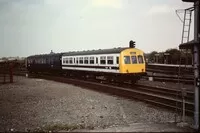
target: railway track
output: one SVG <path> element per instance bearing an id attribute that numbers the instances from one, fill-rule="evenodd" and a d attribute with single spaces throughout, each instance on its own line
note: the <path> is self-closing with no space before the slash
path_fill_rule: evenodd
<path id="1" fill-rule="evenodd" d="M 182 109 L 182 91 L 179 89 L 176 90 L 174 89 L 159 87 L 147 86 L 139 84 L 134 85 L 136 86 L 132 86 L 132 84 L 128 83 L 113 83 L 102 80 L 76 79 L 69 77 L 54 76 L 54 77 L 46 75 L 40 75 L 35 76 L 35 77 L 47 79 L 66 83 L 72 84 L 90 89 L 94 89 L 96 91 L 104 92 L 113 95 L 121 96 L 132 99 L 136 99 L 145 102 L 158 106 L 164 107 L 168 109 L 177 110 L 180 112 Z M 186 104 L 185 102 L 186 108 L 186 112 L 188 115 L 193 114 L 194 104 L 193 102 L 194 92 L 187 91 L 187 94 L 185 98 L 186 100 Z M 25 76 L 27 72 L 24 68 L 23 70 L 15 71 L 14 74 L 16 75 Z M 168 81 L 168 80 L 167 80 L 161 76 L 154 76 L 154 80 L 158 80 L 163 82 Z M 169 81 L 178 82 L 177 80 L 179 79 L 175 79 L 169 76 L 168 76 Z M 183 78 L 181 82 L 184 82 Z M 145 77 L 143 78 L 147 78 L 149 77 Z"/>
<path id="2" fill-rule="evenodd" d="M 181 110 L 182 112 L 182 98 L 181 91 L 179 90 L 174 90 L 169 88 L 157 87 L 148 86 L 136 84 L 137 85 L 133 86 L 129 83 L 112 83 L 108 82 L 105 80 L 99 80 L 81 79 L 77 79 L 70 77 L 53 76 L 45 75 L 36 75 L 38 76 L 33 76 L 33 77 L 46 79 L 61 82 L 72 84 L 78 86 L 84 87 L 88 89 L 90 89 L 101 92 L 108 93 L 112 95 L 120 96 L 131 99 L 136 99 L 140 101 L 149 103 L 157 106 L 167 108 L 165 109 L 170 109 L 174 111 L 176 110 L 180 112 Z M 194 106 L 193 99 L 193 92 L 187 91 L 187 94 L 185 98 L 186 102 L 185 101 L 186 113 L 188 115 L 193 115 L 193 110 Z"/>
<path id="3" fill-rule="evenodd" d="M 173 82 L 179 82 L 189 84 L 194 84 L 194 76 L 193 67 L 190 65 L 184 66 L 186 65 L 179 65 L 155 64 L 148 64 L 146 70 L 148 74 L 149 75 L 143 78 L 149 78 L 147 77 L 150 76 L 154 78 L 154 80 L 158 81 Z"/>
<path id="4" fill-rule="evenodd" d="M 194 76 L 192 75 L 185 75 L 171 74 L 159 73 L 155 71 L 147 71 L 147 76 L 143 76 L 144 79 L 148 79 L 150 77 L 154 77 L 152 78 L 156 81 L 169 82 L 170 82 L 179 83 L 177 82 L 188 84 L 194 84 Z"/>
<path id="5" fill-rule="evenodd" d="M 174 89 L 163 87 L 154 86 L 150 86 L 138 84 L 136 84 L 137 88 L 138 89 L 148 91 L 154 93 L 161 94 L 167 96 L 169 96 L 175 98 L 179 97 L 177 98 L 182 98 L 182 90 L 178 89 Z M 193 100 L 194 92 L 186 90 L 186 99 L 191 101 Z"/>
<path id="6" fill-rule="evenodd" d="M 151 74 L 148 72 L 147 71 L 148 75 L 146 76 L 141 77 L 146 80 L 149 80 L 149 77 L 153 77 L 154 82 L 155 81 L 168 82 L 179 83 L 177 82 L 188 84 L 194 84 L 194 80 L 192 76 L 184 77 L 179 77 L 176 75 L 168 75 L 156 74 L 158 73 Z M 24 69 L 20 70 L 14 71 L 14 75 L 25 76 L 26 74 L 27 73 L 28 73 L 26 69 Z"/>
<path id="7" fill-rule="evenodd" d="M 177 82 L 188 84 L 194 84 L 194 79 L 192 78 L 180 78 L 176 77 L 164 76 L 156 76 L 146 75 L 148 76 L 143 76 L 143 79 L 147 80 L 150 78 L 148 77 L 153 77 L 154 82 L 155 81 L 168 82 L 179 83 Z"/>

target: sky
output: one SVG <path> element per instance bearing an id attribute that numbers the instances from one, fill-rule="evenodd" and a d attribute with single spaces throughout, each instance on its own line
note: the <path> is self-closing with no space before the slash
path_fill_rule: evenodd
<path id="1" fill-rule="evenodd" d="M 121 47 L 125 47 L 129 46 L 129 41 L 133 39 L 136 43 L 136 47 L 146 52 L 157 51 L 164 51 L 170 48 L 178 48 L 181 41 L 182 29 L 183 25 L 177 16 L 175 11 L 179 9 L 184 9 L 192 6 L 192 3 L 185 3 L 180 0 L 0 0 L 0 57 L 16 56 L 25 57 L 32 55 L 50 53 L 51 50 L 56 53 L 72 51 L 88 50 Z M 191 28 L 191 39 L 193 39 L 193 28 Z M 183 17 L 183 13 L 178 13 L 182 19 Z"/>

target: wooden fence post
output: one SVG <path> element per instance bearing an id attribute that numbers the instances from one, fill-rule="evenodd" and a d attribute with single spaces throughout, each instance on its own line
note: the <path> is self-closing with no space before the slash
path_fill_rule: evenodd
<path id="1" fill-rule="evenodd" d="M 6 83 L 6 69 L 5 71 L 6 67 L 6 61 L 3 65 L 3 76 L 4 80 L 3 78 L 3 83 Z"/>
<path id="2" fill-rule="evenodd" d="M 13 62 L 9 63 L 9 73 L 10 79 L 10 83 L 13 83 L 13 63 L 11 63 Z"/>

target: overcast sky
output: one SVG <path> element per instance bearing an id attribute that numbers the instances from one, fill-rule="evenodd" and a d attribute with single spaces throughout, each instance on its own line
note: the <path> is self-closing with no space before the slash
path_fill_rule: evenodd
<path id="1" fill-rule="evenodd" d="M 164 51 L 169 48 L 177 48 L 181 40 L 182 28 L 182 24 L 176 15 L 175 10 L 178 9 L 185 9 L 193 5 L 189 3 L 183 3 L 182 0 L 0 0 L 0 57 L 7 56 L 28 56 L 34 54 L 41 54 L 48 53 L 52 50 L 55 52 L 62 52 L 82 50 L 103 49 L 107 48 L 122 47 L 128 46 L 129 41 L 132 40 L 136 41 L 136 47 L 141 49 L 145 52 L 149 52 L 154 50 L 159 51 Z M 193 37 L 193 27 L 192 29 L 192 39 Z"/>

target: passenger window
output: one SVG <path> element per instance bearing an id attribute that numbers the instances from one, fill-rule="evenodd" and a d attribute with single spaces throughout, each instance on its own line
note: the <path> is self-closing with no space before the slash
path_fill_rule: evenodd
<path id="1" fill-rule="evenodd" d="M 96 64 L 98 64 L 98 57 L 96 57 Z"/>
<path id="2" fill-rule="evenodd" d="M 94 64 L 94 57 L 90 57 L 90 64 Z"/>
<path id="3" fill-rule="evenodd" d="M 100 64 L 106 64 L 106 56 L 102 56 L 101 58 L 100 56 Z"/>
<path id="4" fill-rule="evenodd" d="M 124 56 L 124 63 L 126 64 L 130 64 L 130 56 Z"/>
<path id="5" fill-rule="evenodd" d="M 78 64 L 78 57 L 76 57 L 76 64 Z"/>
<path id="6" fill-rule="evenodd" d="M 113 64 L 113 56 L 107 56 L 107 64 Z"/>
<path id="7" fill-rule="evenodd" d="M 83 64 L 83 57 L 79 57 L 79 63 L 82 64 Z"/>
<path id="8" fill-rule="evenodd" d="M 119 64 L 119 57 L 116 57 L 116 64 Z"/>
<path id="9" fill-rule="evenodd" d="M 142 55 L 138 55 L 138 60 L 139 64 L 143 64 L 144 63 L 143 58 L 143 56 Z"/>
<path id="10" fill-rule="evenodd" d="M 132 64 L 137 64 L 137 60 L 136 56 L 131 56 L 132 62 Z"/>
<path id="11" fill-rule="evenodd" d="M 49 64 L 49 60 L 50 59 L 46 58 L 46 63 Z"/>
<path id="12" fill-rule="evenodd" d="M 69 63 L 68 58 L 63 59 L 65 60 L 66 64 L 68 64 Z"/>
<path id="13" fill-rule="evenodd" d="M 46 64 L 46 59 L 43 59 L 43 63 Z"/>
<path id="14" fill-rule="evenodd" d="M 84 57 L 84 64 L 88 64 L 88 57 Z"/>
<path id="15" fill-rule="evenodd" d="M 55 63 L 54 62 L 54 59 L 55 58 L 51 57 L 51 64 Z"/>
<path id="16" fill-rule="evenodd" d="M 70 58 L 69 63 L 72 64 L 73 64 L 73 58 Z"/>

